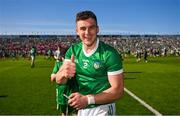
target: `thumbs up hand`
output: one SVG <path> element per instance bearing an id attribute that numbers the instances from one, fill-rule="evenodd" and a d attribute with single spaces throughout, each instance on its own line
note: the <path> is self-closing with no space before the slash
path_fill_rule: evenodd
<path id="1" fill-rule="evenodd" d="M 64 67 L 65 69 L 65 73 L 66 71 L 65 76 L 66 78 L 70 78 L 75 76 L 76 71 L 75 58 L 73 54 L 72 53 L 70 61 L 69 59 L 65 59 L 64 63 L 62 64 L 66 66 Z"/>
<path id="2" fill-rule="evenodd" d="M 73 54 L 71 55 L 71 59 L 66 59 L 62 58 L 63 63 L 56 75 L 56 82 L 60 84 L 65 83 L 66 83 L 68 78 L 74 77 L 76 72 L 76 66 L 74 60 L 75 62 L 75 58 Z"/>

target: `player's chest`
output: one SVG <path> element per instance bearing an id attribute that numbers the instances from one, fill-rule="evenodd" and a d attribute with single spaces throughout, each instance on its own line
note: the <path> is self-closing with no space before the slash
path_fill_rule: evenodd
<path id="1" fill-rule="evenodd" d="M 82 54 L 83 55 L 80 55 L 75 59 L 77 72 L 78 72 L 89 75 L 90 73 L 90 75 L 94 75 L 101 74 L 99 75 L 106 73 L 106 65 L 104 61 L 103 57 L 99 56 L 101 55 L 95 54 L 89 57 L 86 57 L 86 56 Z"/>

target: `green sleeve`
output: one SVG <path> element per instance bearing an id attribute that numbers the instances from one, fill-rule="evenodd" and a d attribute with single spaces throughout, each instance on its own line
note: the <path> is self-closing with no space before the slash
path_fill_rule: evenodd
<path id="1" fill-rule="evenodd" d="M 107 71 L 110 72 L 111 72 L 123 69 L 122 58 L 120 54 L 114 49 L 113 48 L 111 53 L 110 51 L 108 54 L 105 55 L 109 57 L 105 57 L 108 59 L 106 59 L 107 63 L 106 61 L 107 65 Z"/>
<path id="2" fill-rule="evenodd" d="M 73 52 L 73 46 L 71 46 L 67 51 L 65 57 L 65 59 L 71 59 L 71 56 Z"/>
<path id="3" fill-rule="evenodd" d="M 54 68 L 53 69 L 52 74 L 56 74 L 61 66 L 62 64 L 62 62 L 55 62 Z"/>

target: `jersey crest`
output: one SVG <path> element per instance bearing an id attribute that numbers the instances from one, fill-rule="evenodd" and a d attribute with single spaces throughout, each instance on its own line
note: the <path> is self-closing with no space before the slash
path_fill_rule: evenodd
<path id="1" fill-rule="evenodd" d="M 95 69 L 99 69 L 101 66 L 101 62 L 97 61 L 95 61 L 93 65 Z"/>

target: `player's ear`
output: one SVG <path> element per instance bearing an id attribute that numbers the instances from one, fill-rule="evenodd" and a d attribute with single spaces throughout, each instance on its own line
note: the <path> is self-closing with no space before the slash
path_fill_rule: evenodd
<path id="1" fill-rule="evenodd" d="M 97 26 L 97 33 L 99 33 L 99 26 Z"/>

